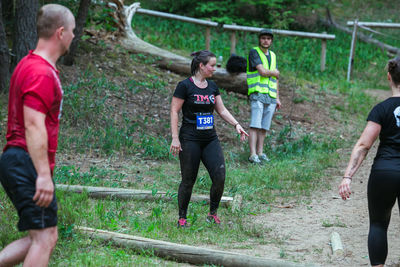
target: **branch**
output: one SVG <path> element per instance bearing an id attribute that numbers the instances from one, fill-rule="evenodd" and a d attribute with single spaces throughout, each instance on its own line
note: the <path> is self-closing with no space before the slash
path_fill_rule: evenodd
<path id="1" fill-rule="evenodd" d="M 126 13 L 125 14 L 127 18 L 127 20 L 129 27 L 131 27 L 132 19 L 138 8 L 139 10 L 140 6 L 140 3 L 138 2 L 136 2 L 132 4 L 127 8 L 125 10 Z"/>

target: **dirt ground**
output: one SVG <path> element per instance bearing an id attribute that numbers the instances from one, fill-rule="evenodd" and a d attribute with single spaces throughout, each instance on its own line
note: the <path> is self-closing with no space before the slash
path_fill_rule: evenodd
<path id="1" fill-rule="evenodd" d="M 367 183 L 370 170 L 377 148 L 378 142 L 376 142 L 363 164 L 354 177 L 352 187 L 353 194 L 349 200 L 344 201 L 338 197 L 338 186 L 342 176 L 331 176 L 330 189 L 314 193 L 309 201 L 302 201 L 298 204 L 288 203 L 273 207 L 269 213 L 255 218 L 256 222 L 263 224 L 266 229 L 272 229 L 268 234 L 269 239 L 272 235 L 284 242 L 271 241 L 270 243 L 256 247 L 255 250 L 240 250 L 240 252 L 275 259 L 283 259 L 296 262 L 324 266 L 368 266 L 369 262 L 367 246 L 367 241 L 369 226 L 367 204 Z M 395 205 L 393 211 L 388 233 L 389 247 L 389 254 L 386 262 L 387 266 L 400 266 L 400 251 L 399 247 L 400 233 L 400 219 L 397 205 Z M 331 232 L 339 232 L 344 249 L 343 256 L 333 256 L 330 241 Z M 341 174 L 345 171 L 351 148 L 346 151 L 342 151 L 343 157 L 339 172 L 337 170 L 332 172 Z M 370 94 L 381 100 L 389 97 L 389 92 L 380 90 L 369 90 Z"/>

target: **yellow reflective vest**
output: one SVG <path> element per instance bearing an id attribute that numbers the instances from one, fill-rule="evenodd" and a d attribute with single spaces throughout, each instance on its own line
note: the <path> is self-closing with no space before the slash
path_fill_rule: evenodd
<path id="1" fill-rule="evenodd" d="M 277 98 L 277 80 L 275 76 L 268 77 L 264 77 L 259 74 L 258 70 L 251 72 L 249 70 L 249 58 L 247 58 L 247 73 L 248 95 L 249 95 L 255 92 L 266 94 L 268 93 L 271 98 Z M 259 47 L 253 47 L 258 53 L 262 62 L 263 66 L 266 70 L 276 70 L 276 56 L 274 52 L 270 51 L 269 52 L 271 56 L 271 63 L 269 67 L 268 61 L 266 56 L 263 52 Z"/>

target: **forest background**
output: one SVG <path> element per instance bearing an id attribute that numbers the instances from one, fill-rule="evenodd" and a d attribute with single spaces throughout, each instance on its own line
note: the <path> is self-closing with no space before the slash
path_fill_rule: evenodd
<path id="1" fill-rule="evenodd" d="M 240 212 L 224 208 L 219 209 L 224 226 L 216 228 L 203 221 L 208 207 L 202 203 L 191 203 L 188 218 L 192 226 L 183 232 L 175 228 L 177 217 L 176 194 L 179 183 L 179 162 L 168 153 L 170 140 L 169 117 L 169 103 L 177 82 L 186 77 L 157 67 L 157 58 L 144 54 L 132 54 L 119 44 L 115 20 L 109 13 L 113 11 L 102 1 L 50 1 L 66 5 L 78 16 L 80 6 L 87 4 L 87 12 L 71 62 L 65 65 L 65 57 L 58 64 L 65 93 L 56 172 L 54 178 L 57 183 L 144 189 L 167 192 L 174 201 L 146 201 L 98 200 L 90 199 L 87 194 L 74 194 L 58 191 L 60 239 L 50 265 L 129 266 L 133 264 L 172 265 L 176 263 L 157 258 L 150 252 L 137 253 L 132 250 L 113 247 L 112 243 L 89 240 L 74 230 L 74 226 L 85 226 L 174 242 L 235 251 L 298 262 L 305 262 L 301 253 L 287 250 L 288 236 L 279 235 L 274 227 L 266 226 L 264 222 L 277 206 L 293 205 L 302 206 L 313 200 L 315 192 L 328 190 L 340 180 L 343 162 L 348 158 L 349 148 L 359 135 L 368 112 L 377 101 L 369 92 L 380 95 L 387 87 L 385 63 L 394 56 L 370 44 L 357 42 L 352 81 L 347 83 L 346 76 L 351 38 L 349 34 L 325 25 L 327 9 L 341 26 L 348 20 L 398 22 L 399 3 L 391 1 L 332 0 L 216 1 L 142 1 L 140 5 L 144 8 L 225 23 L 279 29 L 335 34 L 335 40 L 328 41 L 326 71 L 320 71 L 320 40 L 275 35 L 273 50 L 277 53 L 281 76 L 281 92 L 284 108 L 275 114 L 273 129 L 267 137 L 265 150 L 272 160 L 267 166 L 254 166 L 247 164 L 248 144 L 240 142 L 231 127 L 221 120 L 217 120 L 217 131 L 222 142 L 228 168 L 225 196 L 243 195 L 244 202 Z M 7 85 L 10 74 L 17 61 L 36 43 L 34 32 L 26 26 L 39 6 L 51 2 L 42 0 L 2 0 L 0 26 L 0 66 L 2 82 L 0 97 L 0 145 L 4 146 L 7 114 Z M 204 28 L 191 24 L 136 14 L 131 25 L 136 34 L 145 41 L 187 57 L 193 51 L 204 49 Z M 4 192 L 0 189 L 0 249 L 20 235 L 16 230 L 17 216 Z M 221 89 L 225 105 L 246 128 L 249 122 L 249 105 L 246 96 Z M 212 31 L 211 50 L 226 61 L 229 57 L 229 33 L 217 28 Z M 238 33 L 237 54 L 246 58 L 249 49 L 257 44 L 257 34 Z M 384 35 L 367 33 L 383 42 L 399 48 L 398 30 L 383 29 Z M 194 189 L 195 194 L 209 194 L 210 182 L 206 171 L 202 167 Z M 321 217 L 321 227 L 343 227 L 344 223 L 332 218 Z M 326 264 L 325 251 L 311 250 L 316 262 Z M 268 244 L 277 250 L 260 252 L 253 249 Z M 7 64 L 2 60 L 8 55 Z"/>

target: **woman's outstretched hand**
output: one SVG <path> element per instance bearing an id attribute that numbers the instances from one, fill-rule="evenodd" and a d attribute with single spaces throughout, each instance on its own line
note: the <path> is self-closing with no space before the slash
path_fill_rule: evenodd
<path id="1" fill-rule="evenodd" d="M 243 128 L 240 124 L 237 124 L 235 128 L 236 128 L 237 133 L 240 134 L 240 139 L 241 141 L 245 141 L 247 139 L 245 138 L 249 136 L 249 135 Z"/>
<path id="2" fill-rule="evenodd" d="M 351 192 L 350 185 L 352 180 L 348 178 L 343 178 L 342 181 L 339 186 L 339 193 L 343 200 L 345 200 L 349 198 L 351 194 Z"/>

